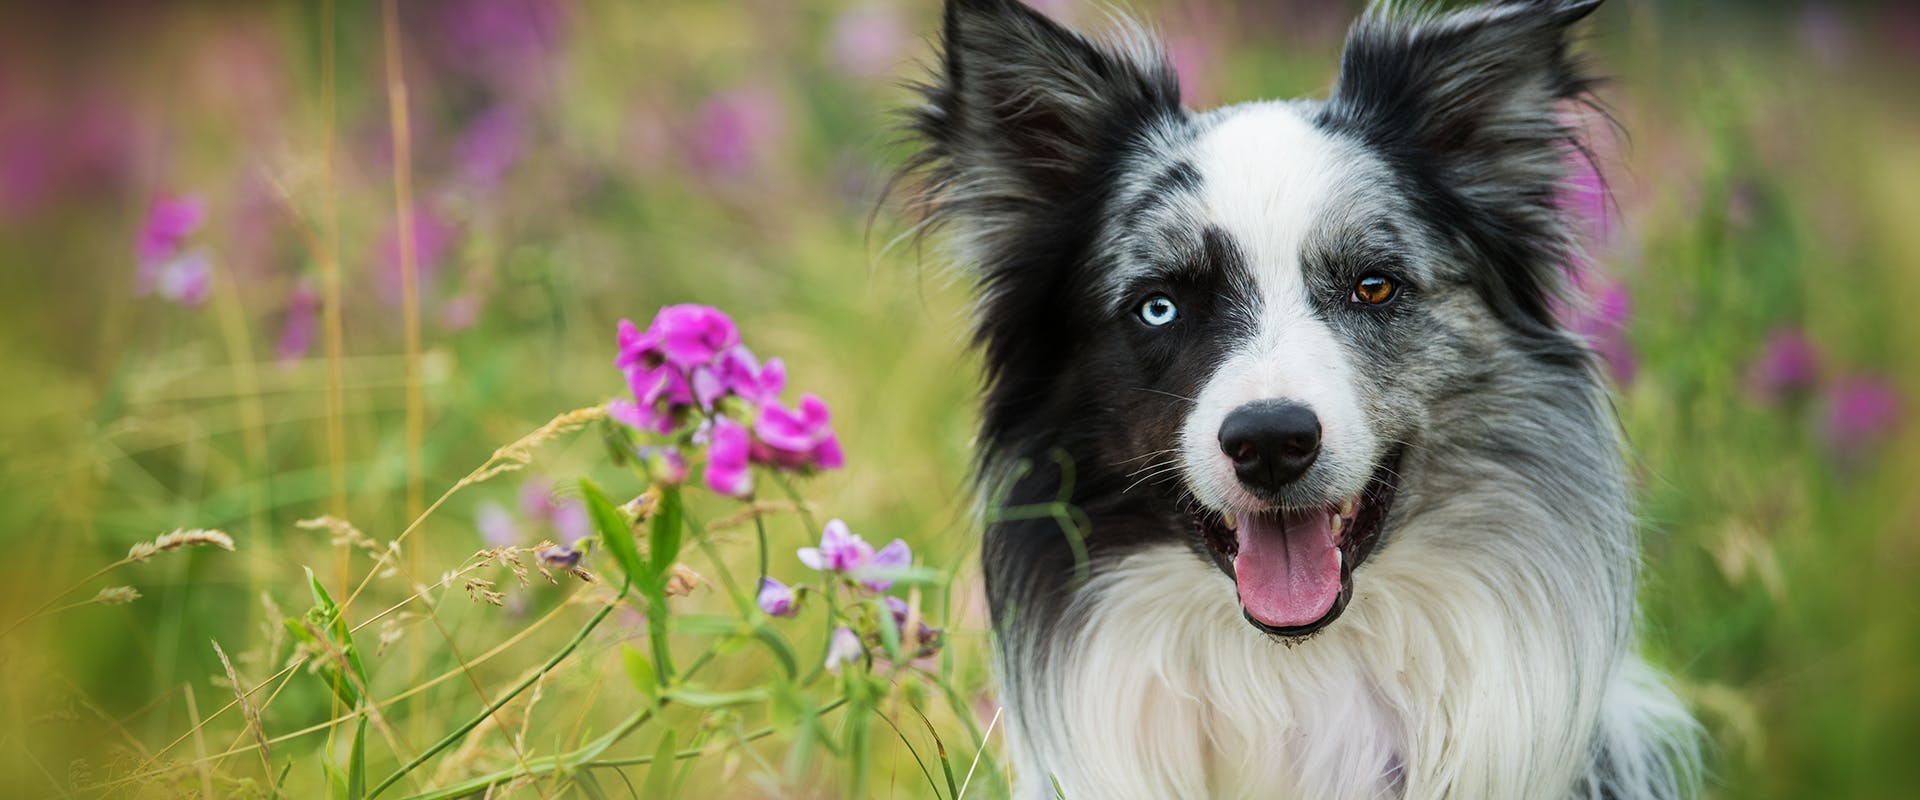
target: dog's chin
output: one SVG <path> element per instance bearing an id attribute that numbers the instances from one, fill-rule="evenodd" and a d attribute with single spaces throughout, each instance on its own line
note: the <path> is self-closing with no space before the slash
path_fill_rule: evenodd
<path id="1" fill-rule="evenodd" d="M 1318 633 L 1339 618 L 1353 597 L 1354 574 L 1378 546 L 1394 498 L 1401 452 L 1396 450 L 1378 464 L 1364 488 L 1355 495 L 1316 506 L 1274 506 L 1255 513 L 1227 513 L 1192 504 L 1191 521 L 1198 537 L 1227 578 L 1235 582 L 1244 618 L 1259 631 L 1293 642 Z"/>

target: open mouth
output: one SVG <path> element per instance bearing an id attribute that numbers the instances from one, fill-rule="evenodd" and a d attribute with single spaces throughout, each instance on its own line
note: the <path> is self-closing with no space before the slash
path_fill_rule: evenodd
<path id="1" fill-rule="evenodd" d="M 1374 550 L 1394 495 L 1400 453 L 1396 451 L 1378 467 L 1366 486 L 1358 494 L 1321 507 L 1278 507 L 1250 514 L 1229 514 L 1208 510 L 1191 515 L 1196 529 L 1223 571 L 1235 580 L 1244 616 L 1256 627 L 1275 636 L 1303 637 L 1321 630 L 1340 616 L 1353 594 L 1353 573 Z"/>

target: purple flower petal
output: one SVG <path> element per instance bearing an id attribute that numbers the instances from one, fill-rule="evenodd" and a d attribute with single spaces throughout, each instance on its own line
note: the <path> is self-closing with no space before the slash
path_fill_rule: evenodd
<path id="1" fill-rule="evenodd" d="M 711 441 L 708 448 L 708 462 L 704 477 L 707 486 L 718 494 L 744 499 L 751 493 L 752 483 L 749 462 L 750 443 L 746 428 L 723 417 L 716 420 L 711 432 Z"/>
<path id="2" fill-rule="evenodd" d="M 1843 455 L 1857 455 L 1865 452 L 1885 439 L 1898 426 L 1900 414 L 1900 399 L 1897 389 L 1889 382 L 1876 376 L 1856 375 L 1839 381 L 1827 394 L 1824 434 L 1829 444 Z"/>
<path id="3" fill-rule="evenodd" d="M 865 649 L 859 638 L 849 627 L 839 627 L 834 630 L 831 636 L 824 667 L 837 675 L 843 666 L 859 659 L 864 655 Z"/>
<path id="4" fill-rule="evenodd" d="M 774 617 L 790 617 L 795 611 L 795 595 L 791 588 L 777 580 L 763 576 L 755 602 L 763 612 Z"/>
<path id="5" fill-rule="evenodd" d="M 887 571 L 898 571 L 911 566 L 912 556 L 910 548 L 903 540 L 897 538 L 876 553 L 872 557 L 862 569 L 861 584 L 874 591 L 884 591 L 893 585 L 893 581 L 885 577 L 871 577 L 876 570 Z"/>
<path id="6" fill-rule="evenodd" d="M 498 503 L 487 501 L 477 505 L 475 515 L 475 525 L 482 539 L 488 546 L 495 547 L 509 546 L 521 541 L 522 535 L 518 523 L 510 512 Z"/>
<path id="7" fill-rule="evenodd" d="M 1774 403 L 1789 395 L 1811 389 L 1819 377 L 1821 357 L 1816 346 L 1802 331 L 1784 328 L 1775 331 L 1768 339 L 1759 356 L 1749 366 L 1747 373 L 1747 388 L 1761 403 Z"/>

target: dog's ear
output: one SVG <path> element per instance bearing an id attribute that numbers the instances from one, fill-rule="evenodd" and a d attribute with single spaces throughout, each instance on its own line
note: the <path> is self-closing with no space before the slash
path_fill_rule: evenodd
<path id="1" fill-rule="evenodd" d="M 1065 28 L 1015 0 L 947 0 L 937 71 L 919 89 L 924 103 L 912 113 L 911 128 L 924 147 L 917 166 L 927 168 L 921 200 L 935 216 L 960 221 L 976 233 L 991 233 L 996 224 L 1015 223 L 1023 212 L 1047 212 L 1063 200 L 1086 190 L 1129 139 L 1157 118 L 1180 114 L 1179 85 L 1171 64 L 1149 38 L 1135 30 L 1114 43 L 1097 42 Z"/>
<path id="2" fill-rule="evenodd" d="M 1475 260 L 1494 268 L 1501 283 L 1487 287 L 1500 311 L 1520 314 L 1519 322 L 1552 325 L 1549 299 L 1567 257 L 1566 230 L 1555 201 L 1571 149 L 1581 147 L 1566 122 L 1569 101 L 1586 102 L 1593 82 L 1570 53 L 1573 26 L 1596 8 L 1601 0 L 1509 0 L 1447 14 L 1395 12 L 1390 2 L 1354 25 L 1347 38 L 1337 85 L 1321 113 L 1323 125 L 1356 134 L 1412 179 L 1416 193 L 1474 249 Z"/>

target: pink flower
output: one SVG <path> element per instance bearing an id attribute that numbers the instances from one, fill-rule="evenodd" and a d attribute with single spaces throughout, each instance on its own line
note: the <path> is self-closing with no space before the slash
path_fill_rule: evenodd
<path id="1" fill-rule="evenodd" d="M 679 485 L 684 482 L 688 474 L 688 466 L 685 459 L 677 449 L 669 447 L 649 448 L 642 447 L 639 452 L 640 457 L 646 462 L 649 473 L 656 481 L 669 485 Z"/>
<path id="2" fill-rule="evenodd" d="M 693 159 L 703 170 L 724 175 L 738 175 L 759 164 L 766 150 L 781 137 L 785 124 L 785 111 L 777 94 L 765 85 L 728 90 L 710 98 L 697 114 Z"/>
<path id="3" fill-rule="evenodd" d="M 193 195 L 174 196 L 162 195 L 153 201 L 143 228 L 136 244 L 136 254 L 142 265 L 157 264 L 170 258 L 179 252 L 188 236 L 198 229 L 204 220 L 205 210 L 201 200 Z"/>
<path id="4" fill-rule="evenodd" d="M 1843 455 L 1856 455 L 1864 452 L 1887 437 L 1899 424 L 1900 400 L 1897 390 L 1889 382 L 1875 376 L 1857 375 L 1839 381 L 1827 392 L 1824 434 L 1829 444 Z"/>
<path id="5" fill-rule="evenodd" d="M 759 363 L 751 352 L 742 345 L 731 348 L 721 355 L 718 366 L 717 377 L 726 390 L 756 404 L 775 403 L 785 384 L 785 365 L 778 357 L 767 360 L 764 365 Z"/>
<path id="6" fill-rule="evenodd" d="M 912 556 L 910 548 L 903 540 L 897 538 L 875 553 L 867 564 L 858 569 L 863 585 L 876 592 L 884 591 L 894 585 L 887 573 L 896 573 L 911 566 Z"/>
<path id="7" fill-rule="evenodd" d="M 1613 285 L 1601 290 L 1589 308 L 1561 308 L 1562 315 L 1573 332 L 1581 336 L 1609 367 L 1617 383 L 1623 386 L 1631 384 L 1637 375 L 1638 363 L 1626 334 L 1626 325 L 1631 313 L 1631 298 L 1624 286 Z"/>
<path id="8" fill-rule="evenodd" d="M 1759 356 L 1748 366 L 1746 383 L 1750 392 L 1763 402 L 1774 403 L 1787 396 L 1811 389 L 1819 377 L 1821 357 L 1817 348 L 1799 329 L 1782 328 L 1774 332 L 1769 338 Z"/>
<path id="9" fill-rule="evenodd" d="M 443 261 L 454 247 L 457 232 L 453 225 L 445 221 L 429 207 L 421 206 L 413 210 L 411 227 L 416 286 L 422 298 L 426 297 Z M 391 305 L 398 305 L 402 299 L 404 283 L 400 230 L 396 227 L 387 230 L 380 240 L 376 263 L 380 265 L 375 284 L 383 301 Z"/>
<path id="10" fill-rule="evenodd" d="M 711 429 L 707 465 L 704 477 L 706 485 L 718 494 L 744 499 L 751 494 L 752 478 L 749 463 L 750 442 L 747 430 L 743 426 L 724 417 L 715 419 Z"/>
<path id="11" fill-rule="evenodd" d="M 874 550 L 860 536 L 852 533 L 844 521 L 835 518 L 826 524 L 819 547 L 799 548 L 796 554 L 799 560 L 811 569 L 843 573 L 848 573 L 867 566 L 875 555 Z"/>
<path id="12" fill-rule="evenodd" d="M 156 274 L 154 290 L 160 297 L 188 306 L 199 306 L 210 296 L 211 272 L 211 262 L 204 251 L 194 250 L 168 260 L 159 266 Z"/>
<path id="13" fill-rule="evenodd" d="M 905 628 L 910 612 L 909 605 L 898 597 L 889 596 L 884 598 L 884 602 L 890 613 L 891 620 L 898 635 L 903 638 L 906 632 Z M 916 638 L 923 643 L 931 639 L 937 632 L 929 626 L 923 616 L 916 628 Z"/>
<path id="14" fill-rule="evenodd" d="M 488 110 L 475 119 L 454 145 L 455 157 L 465 178 L 479 189 L 490 189 L 497 185 L 500 179 L 518 158 L 523 142 L 523 126 L 520 117 L 511 106 L 501 105 Z"/>
<path id="15" fill-rule="evenodd" d="M 312 348 L 316 331 L 320 299 L 318 293 L 311 284 L 303 281 L 295 285 L 289 296 L 286 321 L 276 349 L 276 357 L 282 361 L 294 361 L 306 357 Z"/>
<path id="16" fill-rule="evenodd" d="M 733 322 L 726 314 L 710 306 L 685 304 L 665 307 L 659 312 L 649 330 L 658 332 L 659 346 L 667 361 L 685 369 L 711 364 L 723 351 L 739 344 L 739 333 Z"/>
<path id="17" fill-rule="evenodd" d="M 885 75 L 894 67 L 910 37 L 906 22 L 896 8 L 878 5 L 864 5 L 845 10 L 834 23 L 831 35 L 833 63 L 842 73 L 858 77 L 873 77 Z"/>
<path id="18" fill-rule="evenodd" d="M 843 465 L 844 457 L 836 436 L 830 426 L 830 413 L 823 400 L 812 394 L 802 395 L 798 410 L 788 409 L 777 402 L 769 402 L 763 406 L 754 424 L 754 431 L 765 447 L 757 455 L 766 463 L 789 469 L 836 469 Z"/>
<path id="19" fill-rule="evenodd" d="M 521 540 L 521 531 L 517 522 L 511 513 L 499 504 L 491 501 L 481 502 L 476 508 L 475 524 L 483 540 L 488 546 L 497 547 L 513 545 Z"/>
<path id="20" fill-rule="evenodd" d="M 859 659 L 864 655 L 865 649 L 859 638 L 850 628 L 840 627 L 835 629 L 831 635 L 827 654 L 824 665 L 826 669 L 837 675 L 843 666 Z"/>
<path id="21" fill-rule="evenodd" d="M 791 588 L 777 580 L 763 576 L 755 602 L 763 612 L 773 617 L 788 617 L 795 613 L 795 594 Z"/>

